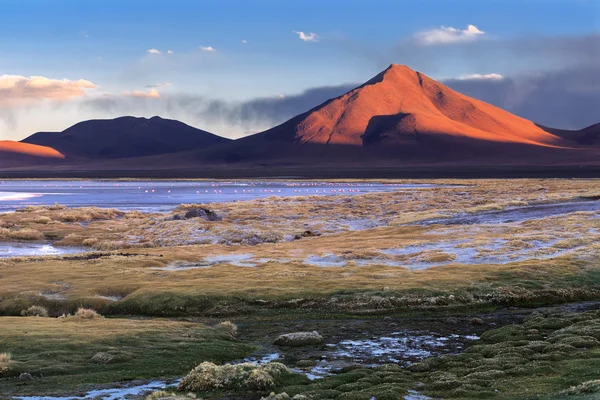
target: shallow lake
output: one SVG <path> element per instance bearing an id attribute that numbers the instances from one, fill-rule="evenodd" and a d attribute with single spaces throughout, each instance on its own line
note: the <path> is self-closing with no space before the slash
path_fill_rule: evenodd
<path id="1" fill-rule="evenodd" d="M 167 212 L 182 203 L 204 203 L 249 200 L 273 196 L 334 195 L 349 195 L 365 193 L 391 191 L 399 189 L 415 189 L 437 187 L 429 184 L 397 184 L 336 182 L 292 181 L 178 181 L 119 180 L 115 181 L 101 180 L 5 180 L 0 182 L 0 212 L 7 212 L 28 206 L 43 205 L 58 203 L 71 207 L 92 206 L 130 210 L 134 209 L 146 212 Z"/>
<path id="2" fill-rule="evenodd" d="M 88 248 L 72 247 L 64 246 L 56 247 L 49 243 L 39 243 L 17 242 L 4 243 L 0 241 L 0 258 L 7 257 L 34 256 L 33 255 L 41 256 L 60 255 L 78 253 L 90 250 Z"/>

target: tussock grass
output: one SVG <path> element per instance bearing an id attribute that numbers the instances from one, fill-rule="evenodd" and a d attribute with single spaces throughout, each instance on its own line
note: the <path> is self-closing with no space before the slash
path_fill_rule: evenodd
<path id="1" fill-rule="evenodd" d="M 39 216 L 33 219 L 34 224 L 35 223 L 38 224 L 48 224 L 52 222 L 52 220 L 50 217 L 44 216 Z"/>
<path id="2" fill-rule="evenodd" d="M 95 220 L 110 220 L 125 215 L 125 213 L 115 209 L 104 209 L 96 207 L 82 207 L 84 208 L 67 209 L 62 212 L 58 213 L 57 217 L 58 221 L 71 223 L 76 222 L 89 222 Z"/>
<path id="3" fill-rule="evenodd" d="M 195 368 L 186 376 L 183 379 L 179 385 L 178 390 L 200 392 L 209 392 L 215 390 L 220 390 L 232 392 L 240 391 L 243 393 L 249 391 L 262 391 L 270 389 L 281 384 L 281 380 L 291 373 L 285 365 L 273 362 L 265 364 L 259 365 L 248 363 L 237 364 L 233 365 L 229 364 L 219 366 L 209 362 L 203 362 Z"/>
<path id="4" fill-rule="evenodd" d="M 84 246 L 89 247 L 93 247 L 97 245 L 98 241 L 98 239 L 94 237 L 90 237 L 92 238 L 87 238 L 82 240 L 81 244 Z"/>
<path id="5" fill-rule="evenodd" d="M 99 313 L 94 310 L 93 309 L 80 307 L 75 313 L 73 316 L 73 318 L 81 319 L 86 320 L 101 318 L 103 318 Z"/>
<path id="6" fill-rule="evenodd" d="M 12 357 L 11 353 L 6 352 L 2 352 L 1 354 L 0 352 L 0 377 L 7 374 L 10 370 L 11 369 Z"/>
<path id="7" fill-rule="evenodd" d="M 22 310 L 21 313 L 22 316 L 30 316 L 43 317 L 47 317 L 49 316 L 48 311 L 45 307 L 34 305 L 25 310 Z"/>
<path id="8" fill-rule="evenodd" d="M 237 325 L 230 321 L 223 321 L 215 326 L 215 329 L 222 331 L 228 334 L 233 338 L 237 337 L 238 329 Z"/>
<path id="9" fill-rule="evenodd" d="M 30 228 L 25 228 L 14 230 L 4 228 L 0 228 L 0 240 L 9 241 L 13 240 L 22 241 L 35 241 L 44 239 L 44 235 L 38 230 Z"/>

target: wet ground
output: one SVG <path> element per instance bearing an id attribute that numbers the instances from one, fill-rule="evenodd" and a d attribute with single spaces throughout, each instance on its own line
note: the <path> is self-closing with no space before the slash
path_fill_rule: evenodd
<path id="1" fill-rule="evenodd" d="M 376 317 L 364 319 L 275 321 L 271 322 L 239 322 L 239 339 L 256 345 L 259 349 L 249 357 L 238 362 L 268 363 L 272 361 L 283 362 L 295 372 L 304 374 L 312 380 L 333 374 L 345 368 L 358 366 L 369 367 L 386 364 L 398 364 L 404 366 L 437 355 L 461 353 L 468 344 L 476 342 L 484 331 L 509 324 L 522 322 L 523 318 L 535 311 L 558 311 L 581 312 L 600 307 L 600 302 L 582 302 L 534 309 L 501 309 L 490 314 L 435 317 Z M 179 380 L 156 380 L 142 382 L 126 383 L 109 387 L 103 386 L 90 391 L 62 397 L 40 396 L 13 397 L 24 400 L 96 400 L 141 399 L 150 392 L 176 386 Z M 316 330 L 326 339 L 323 345 L 294 348 L 274 346 L 273 342 L 278 335 L 291 332 Z M 424 400 L 430 398 L 413 390 L 403 399 L 408 400 Z"/>
<path id="2" fill-rule="evenodd" d="M 438 224 L 445 225 L 462 225 L 485 224 L 496 224 L 520 222 L 576 212 L 595 211 L 600 211 L 600 201 L 596 200 L 582 200 L 558 203 L 533 205 L 522 207 L 514 207 L 499 211 L 489 211 L 469 214 L 465 213 L 449 218 L 432 219 L 421 221 L 415 224 L 424 225 L 434 225 Z"/>
<path id="3" fill-rule="evenodd" d="M 387 364 L 397 364 L 406 366 L 429 357 L 460 352 L 469 343 L 479 339 L 479 334 L 492 324 L 500 323 L 491 320 L 483 325 L 470 324 L 469 319 L 446 322 L 446 318 L 440 319 L 421 318 L 417 319 L 386 317 L 384 318 L 300 321 L 265 324 L 240 324 L 240 338 L 258 343 L 261 349 L 243 361 L 262 363 L 273 361 L 282 362 L 296 372 L 305 374 L 311 380 L 318 379 L 348 367 L 358 366 L 371 367 Z M 294 348 L 277 346 L 272 343 L 278 335 L 297 331 L 318 331 L 325 339 L 324 345 Z"/>

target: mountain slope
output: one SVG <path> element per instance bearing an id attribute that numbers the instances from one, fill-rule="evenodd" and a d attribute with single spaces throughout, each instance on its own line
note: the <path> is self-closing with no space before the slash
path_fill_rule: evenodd
<path id="1" fill-rule="evenodd" d="M 266 137 L 281 135 L 300 144 L 332 144 L 362 146 L 383 141 L 395 142 L 406 137 L 416 140 L 419 135 L 446 135 L 493 142 L 516 143 L 544 146 L 561 146 L 562 140 L 538 127 L 533 123 L 486 103 L 460 94 L 420 73 L 400 65 L 393 65 L 363 85 L 310 111 L 279 126 L 260 134 Z"/>
<path id="2" fill-rule="evenodd" d="M 353 167 L 380 165 L 389 166 L 456 162 L 473 165 L 481 163 L 492 164 L 516 164 L 523 162 L 560 163 L 561 158 L 571 163 L 580 158 L 588 160 L 591 153 L 599 150 L 600 146 L 590 145 L 595 136 L 589 133 L 584 140 L 575 140 L 576 136 L 558 134 L 494 106 L 458 93 L 423 74 L 401 65 L 393 65 L 364 84 L 339 97 L 330 100 L 271 129 L 228 143 L 212 147 L 210 151 L 190 152 L 181 155 L 180 162 L 186 159 L 192 162 L 207 164 L 224 163 L 244 163 L 267 167 L 298 165 L 312 166 L 321 165 L 349 165 Z"/>
<path id="3" fill-rule="evenodd" d="M 34 164 L 59 161 L 64 159 L 65 156 L 56 150 L 49 147 L 30 144 L 13 141 L 3 140 L 0 143 L 0 167 Z"/>
<path id="4" fill-rule="evenodd" d="M 571 142 L 573 142 L 582 146 L 595 146 L 600 148 L 600 123 L 598 123 L 587 127 L 580 130 L 568 130 L 558 129 L 541 126 L 540 127 L 548 132 L 560 137 Z"/>
<path id="5" fill-rule="evenodd" d="M 81 122 L 61 132 L 40 132 L 32 135 L 22 141 L 24 143 L 34 144 L 52 147 L 69 157 L 92 158 L 104 158 L 108 159 L 138 157 L 178 152 L 193 149 L 203 149 L 229 140 L 192 127 L 178 121 L 165 119 L 158 117 L 149 118 L 121 117 L 116 119 L 104 120 L 93 120 Z"/>

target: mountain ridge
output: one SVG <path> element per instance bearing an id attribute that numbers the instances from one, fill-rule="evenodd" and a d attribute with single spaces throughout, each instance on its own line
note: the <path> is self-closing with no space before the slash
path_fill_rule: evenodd
<path id="1" fill-rule="evenodd" d="M 599 164 L 600 142 L 600 123 L 576 132 L 544 127 L 487 103 L 464 95 L 406 66 L 393 64 L 364 83 L 337 97 L 328 100 L 270 129 L 236 140 L 229 140 L 175 121 L 157 117 L 149 118 L 122 117 L 112 120 L 83 121 L 60 133 L 37 133 L 22 141 L 45 145 L 54 144 L 54 148 L 66 156 L 65 168 L 75 169 L 83 164 L 90 168 L 112 168 L 116 170 L 220 168 L 317 168 L 338 166 L 356 168 L 380 166 L 385 168 L 412 165 L 519 165 Z M 134 127 L 124 135 L 97 128 L 98 124 L 117 124 L 121 131 Z M 181 129 L 178 137 L 171 130 L 151 129 L 147 126 L 160 123 Z M 188 143 L 199 137 L 198 143 Z"/>
<path id="2" fill-rule="evenodd" d="M 127 158 L 178 152 L 196 148 L 203 148 L 226 142 L 230 140 L 193 127 L 176 120 L 164 119 L 156 116 L 151 118 L 125 116 L 112 119 L 94 119 L 80 122 L 60 132 L 37 132 L 20 142 L 51 147 L 70 157 L 89 158 Z"/>

